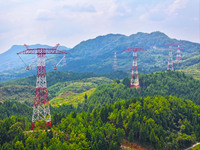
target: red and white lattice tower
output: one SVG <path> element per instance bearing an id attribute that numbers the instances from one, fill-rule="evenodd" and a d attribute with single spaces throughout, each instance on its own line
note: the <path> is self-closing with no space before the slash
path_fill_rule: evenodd
<path id="1" fill-rule="evenodd" d="M 173 57 L 172 52 L 172 45 L 175 45 L 173 44 L 167 44 L 165 45 L 169 45 L 169 50 L 168 63 L 167 70 L 174 70 L 173 65 L 173 59 L 172 55 Z"/>
<path id="2" fill-rule="evenodd" d="M 68 54 L 65 52 L 57 50 L 57 48 L 59 45 L 58 43 L 55 47 L 51 48 L 40 48 L 32 49 L 25 45 L 27 49 L 24 51 L 17 53 L 18 55 L 21 54 L 36 54 L 37 56 L 38 61 L 37 62 L 37 73 L 36 86 L 34 104 L 32 118 L 31 130 L 33 130 L 35 126 L 35 122 L 44 120 L 46 122 L 45 126 L 46 128 L 48 127 L 52 128 L 52 124 L 51 119 L 49 104 L 48 93 L 47 88 L 46 73 L 45 58 L 46 54 Z M 28 69 L 26 70 L 29 70 L 29 68 L 27 67 Z"/>
<path id="3" fill-rule="evenodd" d="M 138 88 L 140 86 L 139 83 L 138 71 L 137 60 L 137 51 L 147 51 L 142 48 L 128 48 L 125 50 L 123 51 L 133 51 L 133 61 L 132 66 L 131 79 L 130 86 L 131 88 L 134 87 Z"/>
<path id="4" fill-rule="evenodd" d="M 178 63 L 182 61 L 181 58 L 181 53 L 180 49 L 181 49 L 179 44 L 178 44 L 176 58 L 175 63 Z"/>
<path id="5" fill-rule="evenodd" d="M 114 53 L 114 60 L 113 69 L 116 70 L 117 70 L 117 55 L 115 54 L 119 51 L 113 51 Z"/>

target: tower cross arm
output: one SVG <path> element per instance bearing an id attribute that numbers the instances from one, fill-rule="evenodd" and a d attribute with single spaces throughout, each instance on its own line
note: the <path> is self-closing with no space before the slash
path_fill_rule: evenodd
<path id="1" fill-rule="evenodd" d="M 136 51 L 134 52 L 139 51 L 148 51 L 142 48 L 144 47 L 138 48 L 130 48 L 126 47 L 128 48 L 122 51 Z"/>
<path id="2" fill-rule="evenodd" d="M 66 54 L 68 53 L 58 50 L 57 51 L 57 47 L 60 45 L 58 43 L 55 47 L 51 48 L 40 48 L 32 49 L 28 47 L 28 46 L 24 44 L 27 49 L 16 54 L 19 54 L 17 55 L 22 54 Z"/>
<path id="3" fill-rule="evenodd" d="M 64 52 L 56 49 L 42 48 L 39 48 L 35 49 L 29 49 L 22 51 L 16 54 L 67 54 L 67 52 Z"/>
<path id="4" fill-rule="evenodd" d="M 176 45 L 174 46 L 178 45 L 176 46 L 180 45 L 179 46 L 183 44 L 177 44 L 167 43 L 169 44 L 164 44 L 170 46 Z"/>

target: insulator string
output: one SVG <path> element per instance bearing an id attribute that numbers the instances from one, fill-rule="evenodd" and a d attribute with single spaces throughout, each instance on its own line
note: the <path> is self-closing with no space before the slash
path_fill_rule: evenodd
<path id="1" fill-rule="evenodd" d="M 19 57 L 26 66 L 27 68 L 28 66 L 21 57 L 22 56 L 18 55 Z"/>

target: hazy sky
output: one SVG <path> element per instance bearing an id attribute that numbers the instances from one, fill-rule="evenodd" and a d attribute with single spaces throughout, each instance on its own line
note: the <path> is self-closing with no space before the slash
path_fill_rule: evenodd
<path id="1" fill-rule="evenodd" d="M 155 31 L 161 31 L 168 35 L 169 37 L 183 40 L 187 40 L 200 43 L 200 0 L 0 0 L 0 53 L 9 49 L 13 45 L 20 45 L 25 43 L 29 45 L 39 43 L 53 46 L 58 43 L 71 48 L 82 41 L 93 38 L 100 35 L 105 35 L 111 33 L 118 33 L 128 35 L 134 34 L 138 32 L 145 32 L 149 33 Z"/>

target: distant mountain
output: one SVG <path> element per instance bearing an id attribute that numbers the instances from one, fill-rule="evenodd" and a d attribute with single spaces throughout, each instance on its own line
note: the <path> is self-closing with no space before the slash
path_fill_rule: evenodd
<path id="1" fill-rule="evenodd" d="M 26 70 L 26 65 L 24 64 L 16 53 L 20 52 L 21 51 L 26 50 L 25 46 L 21 45 L 13 45 L 9 50 L 1 54 L 0 55 L 0 82 L 12 79 L 16 79 L 18 78 L 25 77 L 36 74 L 36 70 L 31 70 L 35 68 L 33 68 L 29 71 Z M 20 55 L 20 56 L 24 61 L 27 65 L 31 64 L 31 63 L 34 59 L 37 56 L 35 55 Z M 31 45 L 28 47 L 33 48 L 51 48 L 52 46 L 37 44 L 35 45 Z M 59 46 L 58 49 L 63 51 L 67 51 L 70 49 L 64 46 Z M 47 71 L 52 70 L 53 67 L 52 63 L 51 65 L 47 65 Z M 47 62 L 51 61 L 48 59 L 51 59 L 55 57 L 56 56 L 50 57 L 48 55 L 47 59 Z M 32 66 L 35 66 L 36 69 L 36 61 L 34 61 Z M 57 56 L 56 58 L 61 60 L 61 56 Z M 48 62 L 47 64 L 49 64 Z"/>
<path id="2" fill-rule="evenodd" d="M 13 45 L 9 50 L 1 54 L 0 55 L 0 61 L 1 59 L 0 67 L 1 71 L 8 70 L 8 69 L 13 70 L 14 70 L 18 69 L 24 65 L 23 63 L 17 55 L 16 53 L 20 52 L 21 51 L 26 50 L 25 46 L 19 45 Z M 31 45 L 28 47 L 33 48 L 51 48 L 51 46 L 45 45 L 35 44 L 37 45 Z M 35 58 L 35 56 L 31 55 L 27 55 L 24 57 L 22 56 L 26 63 L 28 64 L 32 61 L 31 58 Z M 66 51 L 70 49 L 69 48 L 62 46 L 58 47 L 59 51 L 60 50 Z"/>
<path id="3" fill-rule="evenodd" d="M 183 62 L 178 65 L 174 63 L 175 69 L 186 69 L 191 66 L 195 65 L 199 63 L 199 61 L 192 61 L 192 63 L 186 63 L 187 61 L 189 62 L 191 58 L 187 56 L 194 56 L 200 48 L 200 44 L 187 41 L 181 40 L 172 39 L 162 32 L 157 31 L 150 33 L 144 33 L 140 32 L 127 36 L 119 34 L 110 34 L 83 41 L 71 49 L 64 47 L 60 47 L 61 50 L 66 50 L 68 53 L 66 57 L 67 61 L 67 66 L 60 66 L 57 68 L 61 71 L 86 72 L 92 72 L 100 74 L 108 73 L 112 71 L 114 53 L 111 51 L 115 50 L 120 51 L 117 53 L 118 69 L 120 70 L 124 70 L 126 71 L 131 70 L 132 56 L 131 52 L 124 51 L 128 45 L 128 47 L 143 47 L 148 51 L 142 52 L 138 52 L 138 68 L 139 72 L 148 73 L 167 69 L 168 53 L 168 48 L 167 43 L 181 44 L 181 51 Z M 25 66 L 18 57 L 16 53 L 26 49 L 22 46 L 13 46 L 10 50 L 0 55 L 0 59 L 2 63 L 0 63 L 0 68 L 1 70 L 0 75 L 1 81 L 8 80 L 31 75 L 36 74 L 35 70 L 26 71 Z M 58 62 L 61 56 L 49 57 L 47 60 L 47 71 L 53 70 L 52 63 Z M 30 63 L 33 57 L 31 56 L 25 56 L 22 58 Z M 173 46 L 173 60 L 175 60 L 177 47 Z M 33 45 L 33 47 L 40 47 L 43 45 Z M 8 64 L 10 64 L 10 71 L 8 65 Z M 48 47 L 46 44 L 44 47 Z"/>
<path id="4" fill-rule="evenodd" d="M 167 66 L 168 56 L 169 51 L 168 48 L 167 43 L 181 44 L 182 49 L 181 50 L 183 60 L 188 59 L 187 55 L 194 53 L 198 50 L 200 50 L 200 43 L 194 43 L 187 41 L 172 39 L 163 33 L 156 31 L 158 32 L 153 32 L 149 34 L 140 32 L 139 33 L 128 36 L 117 34 L 110 34 L 103 36 L 99 36 L 94 39 L 87 40 L 82 42 L 70 50 L 71 58 L 68 64 L 65 69 L 73 71 L 77 71 L 82 72 L 89 70 L 98 73 L 103 73 L 108 72 L 112 70 L 113 60 L 114 55 L 112 51 L 115 50 L 119 51 L 117 55 L 118 65 L 119 70 L 130 70 L 132 61 L 132 53 L 124 51 L 127 47 L 143 47 L 148 51 L 144 52 L 138 52 L 138 68 L 140 72 L 148 73 L 162 70 L 166 70 Z M 173 60 L 175 60 L 177 47 L 173 47 Z"/>

